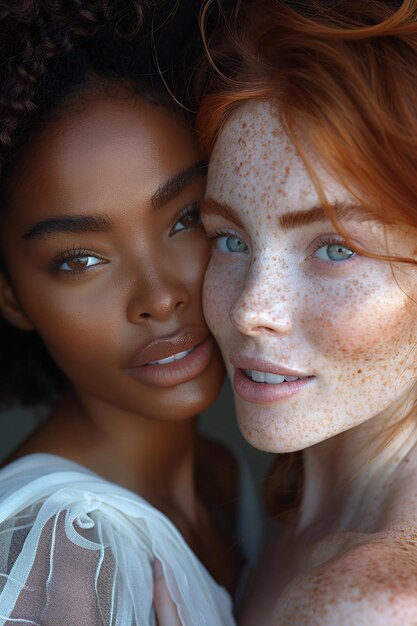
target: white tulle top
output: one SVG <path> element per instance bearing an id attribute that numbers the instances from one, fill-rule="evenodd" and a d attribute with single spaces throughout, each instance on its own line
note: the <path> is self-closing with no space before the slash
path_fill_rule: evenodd
<path id="1" fill-rule="evenodd" d="M 73 626 L 152 626 L 156 623 L 152 603 L 152 563 L 156 556 L 162 563 L 169 590 L 177 605 L 180 618 L 184 626 L 234 626 L 231 601 L 227 592 L 217 584 L 191 550 L 170 520 L 139 496 L 102 478 L 79 465 L 56 456 L 47 454 L 32 454 L 13 462 L 0 471 L 0 625 Z"/>

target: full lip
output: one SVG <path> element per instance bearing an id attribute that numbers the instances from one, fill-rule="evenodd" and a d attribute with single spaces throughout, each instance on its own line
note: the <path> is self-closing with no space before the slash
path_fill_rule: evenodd
<path id="1" fill-rule="evenodd" d="M 239 355 L 230 357 L 230 360 L 235 367 L 233 382 L 233 386 L 235 394 L 245 401 L 251 404 L 269 405 L 283 402 L 300 393 L 308 387 L 314 380 L 316 376 L 305 373 L 299 370 L 289 368 L 280 364 L 261 358 Z M 253 381 L 251 377 L 245 373 L 249 370 L 254 370 L 278 375 L 282 377 L 291 377 L 296 380 L 284 381 L 280 383 L 265 383 Z"/>
<path id="2" fill-rule="evenodd" d="M 170 334 L 156 338 L 138 350 L 129 361 L 125 368 L 135 368 L 147 365 L 152 361 L 157 361 L 172 356 L 177 353 L 189 350 L 204 342 L 210 335 L 209 331 L 206 327 L 198 326 L 185 327 Z"/>
<path id="3" fill-rule="evenodd" d="M 242 355 L 231 355 L 229 359 L 232 365 L 236 368 L 243 370 L 253 370 L 280 375 L 285 377 L 287 376 L 301 378 L 312 378 L 313 375 L 293 369 L 287 367 L 277 363 L 273 363 L 263 358 L 253 357 Z"/>

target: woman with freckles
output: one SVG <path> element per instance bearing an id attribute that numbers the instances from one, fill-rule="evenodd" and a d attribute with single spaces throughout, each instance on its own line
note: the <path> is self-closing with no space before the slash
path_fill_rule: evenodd
<path id="1" fill-rule="evenodd" d="M 231 595 L 236 589 L 244 556 L 237 547 L 238 529 L 247 524 L 254 533 L 253 521 L 238 515 L 236 502 L 239 490 L 246 499 L 249 486 L 240 485 L 239 467 L 226 449 L 197 435 L 196 416 L 216 399 L 225 375 L 221 356 L 203 316 L 200 296 L 210 248 L 199 218 L 199 204 L 205 188 L 205 169 L 190 122 L 170 97 L 149 60 L 138 74 L 130 42 L 120 34 L 121 15 L 118 3 L 76 2 L 57 9 L 56 3 L 13 3 L 0 15 L 0 51 L 2 78 L 0 85 L 1 128 L 0 137 L 1 257 L 0 288 L 2 377 L 0 383 L 1 401 L 52 402 L 50 417 L 14 452 L 0 472 L 0 624 L 25 624 L 47 626 L 148 626 L 156 624 L 152 604 L 153 570 L 163 572 L 184 626 L 233 626 Z M 136 27 L 146 24 L 145 4 L 136 1 Z M 145 58 L 150 39 L 138 37 L 140 54 Z"/>
<path id="2" fill-rule="evenodd" d="M 303 456 L 298 476 L 290 475 L 276 488 L 273 502 L 277 519 L 238 619 L 242 626 L 410 626 L 417 623 L 417 386 L 417 2 L 347 1 L 336 3 L 303 2 L 299 10 L 277 0 L 252 4 L 238 13 L 227 59 L 235 58 L 234 69 L 214 77 L 200 112 L 200 127 L 210 162 L 206 197 L 202 209 L 203 224 L 214 245 L 204 284 L 204 309 L 208 324 L 220 345 L 233 386 L 240 429 L 247 440 L 258 448 L 279 453 L 274 475 L 283 476 L 280 467 L 289 453 Z M 162 626 L 177 624 L 175 610 L 164 599 L 163 578 L 158 579 L 157 603 L 165 610 Z M 289 479 L 301 486 L 294 490 Z"/>

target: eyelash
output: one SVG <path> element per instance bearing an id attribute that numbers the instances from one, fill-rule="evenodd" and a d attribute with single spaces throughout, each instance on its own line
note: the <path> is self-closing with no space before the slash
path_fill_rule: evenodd
<path id="1" fill-rule="evenodd" d="M 337 245 L 353 252 L 354 253 L 351 257 L 344 260 L 343 263 L 350 262 L 356 262 L 359 254 L 350 243 L 339 237 L 332 235 L 324 235 L 314 242 L 314 249 L 308 258 L 315 258 L 316 261 L 328 263 L 336 266 L 337 262 L 331 260 L 327 261 L 314 257 L 315 254 L 320 248 L 333 245 Z M 206 237 L 209 242 L 213 242 L 223 237 L 238 237 L 237 233 L 222 229 L 216 229 L 211 233 L 207 233 Z"/>
<path id="2" fill-rule="evenodd" d="M 64 270 L 60 269 L 60 266 L 75 259 L 85 257 L 93 257 L 103 262 L 95 265 L 105 264 L 107 262 L 96 253 L 86 248 L 75 247 L 65 250 L 55 257 L 52 270 L 63 275 L 67 278 L 81 274 L 87 271 L 88 267 L 78 269 Z"/>
<path id="3" fill-rule="evenodd" d="M 189 230 L 200 225 L 201 225 L 200 212 L 200 205 L 196 202 L 182 209 L 179 214 L 176 218 L 173 226 L 169 234 L 172 235 L 185 230 Z M 180 222 L 184 220 L 189 217 L 192 217 L 197 215 L 199 219 L 197 224 L 190 225 L 188 226 L 186 225 L 182 228 L 178 230 L 174 230 L 175 226 Z"/>
<path id="4" fill-rule="evenodd" d="M 238 237 L 238 234 L 232 231 L 225 230 L 219 229 L 215 229 L 214 231 L 210 233 L 206 233 L 206 239 L 210 242 L 212 242 L 222 237 Z"/>
<path id="5" fill-rule="evenodd" d="M 343 263 L 355 261 L 358 258 L 359 254 L 352 245 L 345 240 L 339 236 L 331 235 L 324 235 L 314 242 L 314 248 L 313 252 L 308 256 L 313 258 L 315 254 L 320 248 L 328 246 L 335 245 L 345 248 L 355 253 L 349 258 L 344 260 Z M 330 260 L 323 262 L 334 263 L 338 263 Z M 314 257 L 319 261 L 323 261 L 324 260 Z"/>
<path id="6" fill-rule="evenodd" d="M 65 263 L 81 257 L 93 257 L 99 260 L 104 264 L 106 261 L 91 250 L 84 248 L 74 246 L 73 248 L 65 250 L 55 257 L 52 270 L 64 274 L 68 278 L 84 273 L 92 268 L 87 267 L 78 269 L 64 270 L 59 268 Z M 199 207 L 198 203 L 195 203 L 182 209 L 176 219 L 173 227 L 170 233 L 172 235 L 182 231 L 191 229 L 200 224 L 200 221 L 196 224 L 188 226 L 186 225 L 175 232 L 174 228 L 178 223 L 192 216 L 199 216 Z M 100 263 L 94 265 L 100 265 Z"/>

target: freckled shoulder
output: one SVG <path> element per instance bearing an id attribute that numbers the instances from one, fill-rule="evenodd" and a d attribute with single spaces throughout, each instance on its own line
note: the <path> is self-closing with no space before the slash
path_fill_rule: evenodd
<path id="1" fill-rule="evenodd" d="M 370 540 L 348 548 L 342 553 L 304 575 L 294 580 L 281 595 L 271 622 L 283 626 L 359 626 L 417 626 L 417 525 L 405 532 L 403 527 L 396 528 L 371 536 Z"/>

